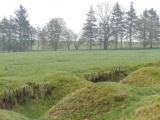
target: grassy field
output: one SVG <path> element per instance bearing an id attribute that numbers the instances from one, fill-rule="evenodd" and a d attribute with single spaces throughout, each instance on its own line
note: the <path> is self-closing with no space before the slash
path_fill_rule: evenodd
<path id="1" fill-rule="evenodd" d="M 39 81 L 47 74 L 58 72 L 65 72 L 73 74 L 78 76 L 83 77 L 83 73 L 89 72 L 100 71 L 105 71 L 110 69 L 114 66 L 120 66 L 131 67 L 140 64 L 142 64 L 150 62 L 155 62 L 160 60 L 160 50 L 127 50 L 118 51 L 114 50 L 109 50 L 111 51 L 80 51 L 62 52 L 64 51 L 58 52 L 39 52 L 17 53 L 1 53 L 0 56 L 0 73 L 1 85 L 0 90 L 4 90 L 4 88 L 15 87 L 20 86 L 29 81 Z"/>
<path id="2" fill-rule="evenodd" d="M 126 84 L 127 83 L 131 83 L 126 80 L 128 77 L 130 81 L 131 80 L 129 75 L 125 80 L 124 85 L 122 81 L 122 83 L 114 83 L 96 84 L 86 81 L 83 77 L 84 73 L 96 72 L 105 71 L 109 71 L 112 67 L 117 66 L 123 67 L 127 69 L 131 69 L 138 65 L 142 66 L 148 63 L 155 63 L 160 61 L 160 49 L 154 50 L 111 50 L 105 51 L 101 50 L 97 51 L 59 51 L 55 52 L 51 51 L 41 52 L 30 52 L 4 53 L 0 53 L 0 94 L 7 90 L 12 89 L 19 88 L 25 86 L 28 82 L 32 82 L 41 83 L 48 81 L 53 81 L 56 88 L 52 96 L 44 99 L 34 100 L 22 105 L 18 105 L 11 111 L 18 112 L 14 114 L 16 115 L 15 120 L 17 120 L 18 115 L 20 120 L 36 120 L 42 119 L 49 120 L 61 120 L 66 119 L 80 120 L 84 119 L 89 120 L 94 118 L 98 120 L 117 120 L 120 116 L 124 120 L 137 120 L 136 118 L 138 113 L 136 110 L 139 106 L 143 108 L 143 102 L 136 104 L 139 101 L 143 101 L 143 99 L 148 99 L 148 96 L 153 96 L 154 99 L 159 99 L 153 95 L 159 96 L 160 87 L 156 86 L 156 87 L 151 86 L 146 88 L 134 85 Z M 120 97 L 119 96 L 125 96 L 120 102 L 118 101 L 113 102 L 114 106 L 110 108 L 107 107 L 108 104 L 111 104 L 115 97 Z M 153 73 L 151 77 L 156 74 L 156 81 L 160 81 L 160 73 L 155 71 L 156 64 L 154 67 L 148 70 L 148 71 L 153 69 Z M 6 111 L 0 111 L 0 114 L 3 114 L 7 116 L 4 120 L 12 120 Z M 108 101 L 101 106 L 106 107 L 102 109 L 97 108 L 97 103 L 102 104 L 103 100 Z M 94 96 L 93 85 L 98 92 Z M 87 108 L 81 109 L 85 106 L 79 104 L 82 103 L 86 104 Z M 57 119 L 57 117 L 56 113 L 63 116 Z M 141 119 L 137 119 L 139 120 L 148 120 L 141 116 Z M 68 110 L 69 107 L 73 107 L 73 111 Z M 86 111 L 87 114 L 85 119 L 83 115 Z M 89 98 L 93 99 L 96 101 L 88 101 Z M 136 80 L 140 78 L 134 78 L 132 81 Z M 92 102 L 96 104 L 91 104 L 87 105 L 87 104 Z M 95 107 L 97 111 L 92 111 Z M 66 112 L 61 112 L 63 108 Z M 73 102 L 75 105 L 69 105 Z M 124 109 L 123 111 L 119 112 L 117 111 Z M 82 101 L 76 102 L 75 101 L 82 99 L 80 100 Z M 108 109 L 112 109 L 109 113 Z M 78 114 L 74 114 L 76 110 Z M 68 119 L 66 115 L 69 114 Z M 160 69 L 157 67 L 157 71 Z M 87 90 L 87 94 L 83 94 L 86 92 Z M 46 112 L 49 110 L 50 108 L 50 112 Z M 152 120 L 158 120 L 157 118 Z M 140 80 L 144 81 L 142 78 Z M 134 111 L 136 111 L 134 116 Z M 115 96 L 110 95 L 114 94 Z M 86 95 L 88 98 L 85 98 Z M 121 92 L 117 91 L 117 89 Z M 96 117 L 94 116 L 96 113 Z M 145 84 L 148 85 L 149 83 Z"/>

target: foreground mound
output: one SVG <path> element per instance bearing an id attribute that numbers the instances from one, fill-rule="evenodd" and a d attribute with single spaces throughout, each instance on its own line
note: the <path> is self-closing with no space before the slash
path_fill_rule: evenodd
<path id="1" fill-rule="evenodd" d="M 83 119 L 88 120 L 89 118 L 91 119 L 95 119 L 102 115 L 103 113 L 110 112 L 114 109 L 117 108 L 122 108 L 126 107 L 126 106 L 125 102 L 128 97 L 128 92 L 123 86 L 119 84 L 107 83 L 100 83 L 102 84 L 93 85 L 89 87 L 83 88 L 71 94 L 66 97 L 52 108 L 49 111 L 45 117 L 45 120 L 64 120 L 68 119 L 73 120 L 81 120 Z"/>
<path id="2" fill-rule="evenodd" d="M 123 80 L 120 82 L 127 84 L 137 86 L 148 86 L 160 84 L 160 68 L 156 67 L 143 67 L 145 68 L 141 68 L 132 73 Z"/>
<path id="3" fill-rule="evenodd" d="M 136 109 L 132 119 L 129 120 L 160 120 L 160 113 L 159 115 L 160 111 L 160 96 L 153 96 L 149 98 L 142 101 L 140 107 L 139 107 Z"/>
<path id="4" fill-rule="evenodd" d="M 9 111 L 1 110 L 0 111 L 0 120 L 30 120 L 28 119 L 22 115 L 18 113 Z"/>
<path id="5" fill-rule="evenodd" d="M 90 82 L 85 80 L 83 80 L 71 74 L 63 72 L 58 72 L 56 73 L 51 73 L 45 74 L 43 78 L 42 78 L 44 82 L 45 83 L 49 81 L 50 81 L 55 88 L 54 89 L 51 96 L 46 97 L 43 99 L 36 99 L 27 103 L 24 105 L 19 106 L 16 108 L 15 109 L 16 111 L 21 113 L 28 117 L 29 118 L 34 119 L 38 119 L 39 117 L 44 115 L 48 109 L 49 109 L 58 102 L 64 97 L 70 93 L 73 92 L 78 89 L 89 86 L 89 85 L 93 83 Z"/>

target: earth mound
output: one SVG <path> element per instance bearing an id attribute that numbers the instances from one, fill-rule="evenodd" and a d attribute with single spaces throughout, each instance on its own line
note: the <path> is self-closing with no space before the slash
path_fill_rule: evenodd
<path id="1" fill-rule="evenodd" d="M 110 112 L 114 109 L 119 108 L 125 108 L 126 106 L 125 102 L 129 95 L 128 91 L 122 85 L 114 83 L 99 83 L 101 84 L 92 85 L 88 87 L 83 88 L 72 93 L 67 96 L 57 104 L 51 108 L 44 118 L 46 120 L 63 120 L 67 119 L 74 120 L 82 120 L 95 119 L 99 116 L 103 114 L 103 113 Z"/>
<path id="2" fill-rule="evenodd" d="M 159 80 L 160 76 L 160 68 L 156 67 L 144 67 L 139 69 L 134 72 L 133 72 L 126 77 L 126 78 L 121 81 L 121 83 L 128 84 L 130 85 L 143 87 L 144 86 L 148 86 L 160 84 L 160 78 Z"/>
<path id="3" fill-rule="evenodd" d="M 160 111 L 160 96 L 152 96 L 151 98 L 145 99 L 145 102 L 143 101 L 141 106 L 136 109 L 132 119 L 129 120 L 160 120 L 160 113 L 159 115 Z"/>

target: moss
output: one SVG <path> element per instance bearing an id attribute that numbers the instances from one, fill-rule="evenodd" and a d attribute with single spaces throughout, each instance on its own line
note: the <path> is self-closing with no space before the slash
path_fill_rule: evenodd
<path id="1" fill-rule="evenodd" d="M 137 70 L 136 71 L 129 74 L 126 78 L 121 81 L 121 83 L 132 85 L 137 86 L 148 86 L 160 84 L 160 68 L 156 67 L 145 67 L 141 68 Z"/>
<path id="2" fill-rule="evenodd" d="M 49 111 L 46 115 L 45 118 L 45 120 L 63 120 L 68 119 L 73 120 L 91 119 L 96 119 L 96 118 L 104 113 L 109 112 L 116 108 L 125 108 L 126 106 L 125 101 L 128 97 L 129 94 L 127 90 L 126 90 L 119 84 L 103 83 L 99 83 L 101 84 L 93 85 L 89 86 L 76 91 L 67 96 L 52 108 Z"/>

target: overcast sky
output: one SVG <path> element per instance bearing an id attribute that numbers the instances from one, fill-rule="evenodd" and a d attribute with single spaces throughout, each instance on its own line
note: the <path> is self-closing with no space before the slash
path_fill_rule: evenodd
<path id="1" fill-rule="evenodd" d="M 34 26 L 36 27 L 37 26 L 41 27 L 45 25 L 51 18 L 58 17 L 63 17 L 66 22 L 68 27 L 72 29 L 76 32 L 80 32 L 81 28 L 82 28 L 86 18 L 85 14 L 88 12 L 90 5 L 93 5 L 93 8 L 96 8 L 96 5 L 105 1 L 109 1 L 107 0 L 0 0 L 0 18 L 3 18 L 4 16 L 9 17 L 9 15 L 13 15 L 15 10 L 21 4 L 28 10 L 30 23 Z M 155 8 L 159 14 L 160 12 L 160 0 L 132 0 L 134 2 L 134 6 L 136 9 L 137 13 L 141 13 L 145 8 Z M 112 3 L 118 1 L 124 9 L 128 10 L 131 0 L 108 0 Z"/>

